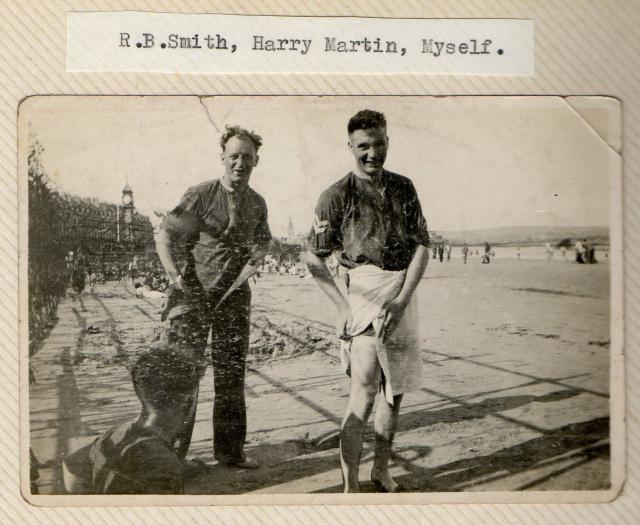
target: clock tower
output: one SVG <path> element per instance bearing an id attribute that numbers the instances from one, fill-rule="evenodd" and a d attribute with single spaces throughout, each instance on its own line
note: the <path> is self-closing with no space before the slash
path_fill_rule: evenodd
<path id="1" fill-rule="evenodd" d="M 122 204 L 124 208 L 128 207 L 133 208 L 134 206 L 133 192 L 127 182 L 122 191 Z"/>
<path id="2" fill-rule="evenodd" d="M 122 199 L 121 197 L 123 212 L 124 234 L 124 240 L 131 242 L 133 241 L 133 227 L 132 227 L 134 211 L 135 210 L 134 203 L 133 192 L 127 182 L 122 191 Z"/>

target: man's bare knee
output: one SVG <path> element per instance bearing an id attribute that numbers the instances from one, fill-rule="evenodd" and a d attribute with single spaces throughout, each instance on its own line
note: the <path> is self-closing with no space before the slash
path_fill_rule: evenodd
<path id="1" fill-rule="evenodd" d="M 376 385 L 355 383 L 352 386 L 350 397 L 350 404 L 353 408 L 357 408 L 360 411 L 370 411 L 374 406 L 377 390 Z"/>
<path id="2" fill-rule="evenodd" d="M 379 382 L 380 372 L 380 365 L 378 360 L 375 339 L 371 337 L 363 337 L 355 337 L 352 344 L 351 357 L 351 376 L 352 382 L 367 385 Z"/>

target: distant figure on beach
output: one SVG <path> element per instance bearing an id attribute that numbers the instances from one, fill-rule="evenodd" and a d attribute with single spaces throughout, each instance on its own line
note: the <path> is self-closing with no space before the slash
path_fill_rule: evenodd
<path id="1" fill-rule="evenodd" d="M 378 112 L 364 109 L 352 117 L 347 126 L 350 150 L 355 160 L 355 169 L 324 191 L 317 202 L 306 261 L 317 283 L 338 309 L 336 334 L 341 340 L 341 360 L 346 372 L 351 378 L 351 391 L 340 434 L 340 457 L 345 492 L 359 492 L 359 469 L 365 427 L 378 395 L 374 425 L 375 443 L 371 480 L 380 492 L 399 492 L 401 488 L 390 475 L 388 465 L 403 394 L 423 387 L 422 379 L 415 291 L 427 267 L 430 240 L 426 222 L 413 184 L 408 178 L 383 169 L 389 143 L 385 116 Z M 325 260 L 335 249 L 340 252 L 339 262 L 346 270 L 347 297 L 343 296 L 326 267 Z"/>
<path id="2" fill-rule="evenodd" d="M 489 264 L 491 259 L 491 245 L 487 242 L 485 242 L 484 247 L 484 253 L 482 259 L 482 264 Z"/>
<path id="3" fill-rule="evenodd" d="M 547 259 L 547 260 L 551 260 L 552 259 L 554 255 L 554 251 L 549 242 L 545 243 L 545 251 Z"/>
<path id="4" fill-rule="evenodd" d="M 583 244 L 585 255 L 585 262 L 589 264 L 594 264 L 597 262 L 595 256 L 595 249 L 593 245 L 589 240 L 583 239 Z"/>
<path id="5" fill-rule="evenodd" d="M 90 444 L 77 450 L 64 461 L 63 474 L 65 489 L 71 494 L 183 494 L 183 464 L 174 451 L 173 442 L 181 426 L 185 406 L 190 403 L 193 392 L 192 383 L 198 372 L 195 362 L 183 354 L 165 348 L 156 350 L 143 352 L 132 367 L 131 374 L 134 390 L 141 404 L 141 412 L 137 418 L 109 429 Z"/>
<path id="6" fill-rule="evenodd" d="M 469 248 L 467 244 L 468 243 L 464 243 L 462 249 L 463 260 L 464 264 L 467 264 L 467 259 L 469 252 Z"/>
<path id="7" fill-rule="evenodd" d="M 517 250 L 517 258 L 520 259 L 521 257 L 520 247 L 518 245 Z"/>
<path id="8" fill-rule="evenodd" d="M 451 244 L 447 240 L 445 250 L 446 252 L 447 262 L 449 262 L 451 258 L 451 253 L 452 249 Z"/>
<path id="9" fill-rule="evenodd" d="M 574 247 L 575 247 L 576 262 L 580 264 L 583 264 L 587 262 L 586 259 L 586 250 L 584 245 L 583 242 L 578 239 L 575 243 Z"/>
<path id="10" fill-rule="evenodd" d="M 444 241 L 440 240 L 438 243 L 438 254 L 439 260 L 442 264 L 443 261 L 445 248 L 444 245 Z"/>

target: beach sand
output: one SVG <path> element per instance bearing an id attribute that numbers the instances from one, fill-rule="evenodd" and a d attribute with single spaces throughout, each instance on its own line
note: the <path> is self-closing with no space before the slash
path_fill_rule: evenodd
<path id="1" fill-rule="evenodd" d="M 446 262 L 431 261 L 418 290 L 422 323 L 423 389 L 405 395 L 392 461 L 392 473 L 410 492 L 608 489 L 610 478 L 609 422 L 609 264 L 580 265 L 558 260 L 496 259 L 484 266 L 476 256 L 465 265 L 458 259 Z M 348 397 L 349 381 L 341 369 L 332 329 L 336 310 L 311 279 L 266 275 L 253 284 L 253 331 L 246 386 L 249 428 L 245 451 L 261 463 L 261 469 L 243 471 L 216 466 L 186 484 L 187 494 L 284 493 L 337 492 L 341 490 L 337 433 Z M 60 493 L 59 464 L 63 455 L 113 425 L 137 415 L 138 406 L 125 365 L 152 341 L 161 342 L 165 334 L 158 317 L 163 300 L 136 298 L 116 282 L 64 298 L 59 307 L 57 322 L 31 361 L 37 382 L 30 390 L 31 445 L 41 464 L 39 486 L 41 493 Z M 201 385 L 197 420 L 190 455 L 213 463 L 211 432 L 213 381 L 210 367 Z M 373 438 L 370 421 L 362 456 L 361 478 L 363 491 L 373 490 L 368 480 L 371 465 Z"/>

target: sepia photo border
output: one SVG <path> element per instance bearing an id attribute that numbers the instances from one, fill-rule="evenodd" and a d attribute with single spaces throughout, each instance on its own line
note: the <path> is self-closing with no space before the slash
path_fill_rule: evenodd
<path id="1" fill-rule="evenodd" d="M 622 162 L 618 173 L 611 171 L 607 174 L 610 183 L 609 201 L 610 273 L 610 315 L 609 382 L 610 452 L 610 488 L 602 490 L 482 491 L 454 492 L 412 492 L 392 494 L 369 493 L 351 494 L 279 494 L 189 495 L 34 495 L 30 494 L 29 469 L 29 441 L 28 323 L 21 322 L 21 456 L 22 460 L 21 483 L 23 496 L 32 504 L 40 506 L 116 506 L 235 505 L 417 505 L 443 503 L 595 503 L 612 501 L 619 493 L 624 483 L 625 473 L 624 372 L 623 292 L 622 201 Z M 612 97 L 583 96 L 558 96 L 558 98 L 578 98 L 593 109 L 606 110 L 608 115 L 609 132 L 614 143 L 619 139 L 621 132 L 621 105 Z M 20 203 L 27 203 L 27 187 L 28 113 L 20 110 L 22 104 L 19 109 L 18 128 L 18 155 Z M 28 319 L 27 260 L 28 246 L 27 242 L 28 210 L 24 205 L 20 207 L 20 275 L 23 281 L 20 291 L 21 320 Z M 459 95 L 452 98 L 515 99 L 534 102 L 541 97 L 531 96 L 492 96 Z M 383 95 L 366 98 L 396 99 L 401 100 L 408 97 L 400 95 Z M 282 98 L 287 96 L 257 95 L 258 98 Z M 231 98 L 256 97 L 256 95 L 233 95 Z M 77 98 L 96 99 L 100 96 L 79 96 Z M 189 94 L 172 97 L 193 98 Z M 416 98 L 433 98 L 427 94 Z M 303 95 L 296 98 L 312 97 L 316 95 Z M 25 103 L 34 97 L 29 97 L 21 103 Z M 544 98 L 557 98 L 546 94 Z M 333 96 L 322 96 L 327 100 Z M 55 98 L 66 98 L 62 95 Z"/>

